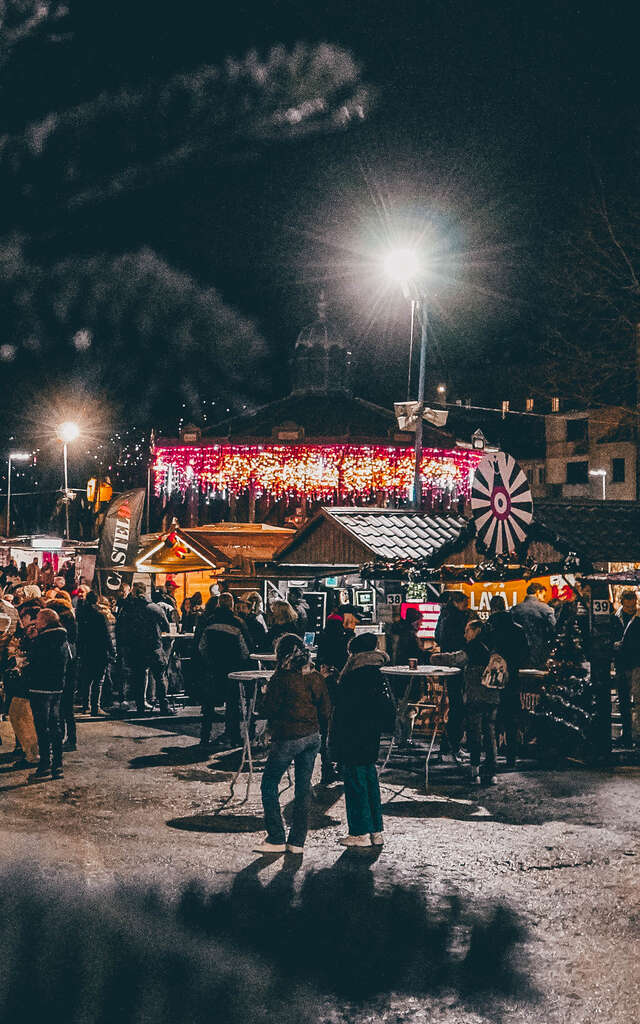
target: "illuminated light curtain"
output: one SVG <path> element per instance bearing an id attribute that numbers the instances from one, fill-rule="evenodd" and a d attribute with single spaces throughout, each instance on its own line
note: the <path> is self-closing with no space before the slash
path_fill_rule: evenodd
<path id="1" fill-rule="evenodd" d="M 414 449 L 364 445 L 300 445 L 215 445 L 199 447 L 183 446 L 156 448 L 153 470 L 156 495 L 178 491 L 183 494 L 193 484 L 203 491 L 226 492 L 237 497 L 248 491 L 250 484 L 256 497 L 268 496 L 275 500 L 283 498 L 331 501 L 336 500 L 362 499 L 378 492 L 401 499 L 409 497 L 413 483 Z M 423 487 L 437 496 L 453 492 L 466 497 L 469 493 L 470 474 L 484 453 L 467 450 L 424 449 L 421 465 Z"/>

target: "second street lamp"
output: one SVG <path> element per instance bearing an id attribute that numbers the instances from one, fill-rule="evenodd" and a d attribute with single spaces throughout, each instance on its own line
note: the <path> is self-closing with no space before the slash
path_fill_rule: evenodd
<path id="1" fill-rule="evenodd" d="M 7 491 L 6 514 L 6 536 L 9 537 L 11 532 L 11 482 L 12 462 L 21 461 L 27 461 L 32 457 L 30 453 L 20 452 L 10 452 L 8 458 L 8 474 Z"/>
<path id="2" fill-rule="evenodd" d="M 65 539 L 69 541 L 69 504 L 68 481 L 68 444 L 77 439 L 80 433 L 80 428 L 75 422 L 69 421 L 65 421 L 58 429 L 58 437 L 63 443 L 64 480 L 65 500 Z"/>

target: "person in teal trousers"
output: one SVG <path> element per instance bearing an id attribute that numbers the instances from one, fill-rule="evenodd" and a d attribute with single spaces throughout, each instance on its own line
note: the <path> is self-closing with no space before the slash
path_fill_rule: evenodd
<path id="1" fill-rule="evenodd" d="M 349 834 L 338 841 L 348 847 L 382 846 L 383 842 L 383 825 L 380 792 L 376 764 L 378 757 L 381 732 L 385 729 L 392 731 L 395 717 L 395 704 L 380 668 L 389 661 L 387 654 L 376 649 L 377 635 L 363 634 L 352 639 L 349 645 L 349 657 L 338 682 L 331 732 L 331 755 L 342 767 Z"/>

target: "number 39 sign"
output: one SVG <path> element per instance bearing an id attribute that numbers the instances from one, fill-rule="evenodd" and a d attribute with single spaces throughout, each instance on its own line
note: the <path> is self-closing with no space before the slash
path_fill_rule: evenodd
<path id="1" fill-rule="evenodd" d="M 526 529 L 533 519 L 533 501 L 526 476 L 512 456 L 500 452 L 484 457 L 475 469 L 471 493 L 471 506 L 476 526 L 477 535 L 489 552 L 497 555 L 513 553 L 526 537 Z"/>

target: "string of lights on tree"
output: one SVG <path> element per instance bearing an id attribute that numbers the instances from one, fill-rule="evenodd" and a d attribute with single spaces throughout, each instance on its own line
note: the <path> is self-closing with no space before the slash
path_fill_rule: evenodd
<path id="1" fill-rule="evenodd" d="M 283 498 L 334 501 L 361 499 L 377 492 L 398 499 L 408 499 L 413 485 L 414 457 L 413 449 L 368 445 L 347 445 L 298 444 L 294 445 L 229 445 L 156 447 L 153 469 L 156 496 L 177 491 L 183 494 L 192 486 L 204 491 L 238 496 L 252 489 L 256 498 L 267 496 L 274 500 Z M 468 496 L 471 472 L 483 454 L 469 450 L 454 450 L 424 449 L 421 466 L 424 489 L 435 497 L 450 495 L 455 498 Z"/>

